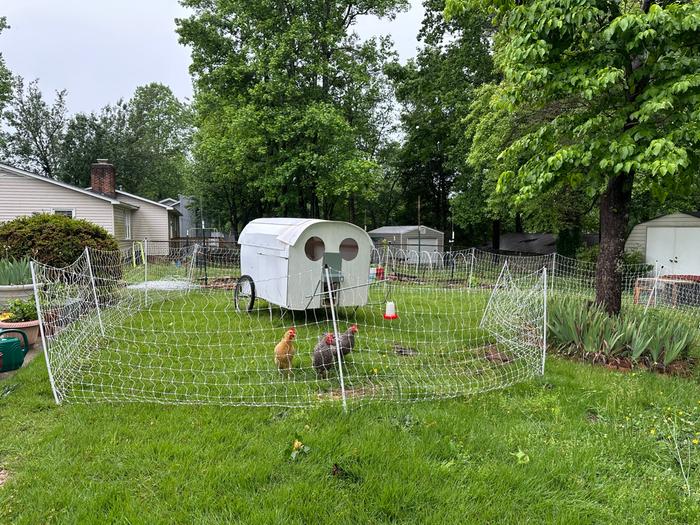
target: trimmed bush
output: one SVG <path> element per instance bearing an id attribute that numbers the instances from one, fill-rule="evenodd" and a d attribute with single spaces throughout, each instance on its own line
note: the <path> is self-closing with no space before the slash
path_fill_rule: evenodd
<path id="1" fill-rule="evenodd" d="M 26 257 L 30 257 L 45 264 L 57 267 L 65 267 L 72 263 L 79 257 L 86 247 L 102 250 L 118 250 L 117 240 L 103 228 L 83 219 L 77 220 L 62 215 L 46 214 L 38 214 L 31 216 L 21 217 L 0 225 L 0 256 L 20 259 Z"/>

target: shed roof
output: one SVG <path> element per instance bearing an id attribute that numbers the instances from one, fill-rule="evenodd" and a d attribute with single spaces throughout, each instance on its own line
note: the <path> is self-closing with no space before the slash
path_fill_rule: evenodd
<path id="1" fill-rule="evenodd" d="M 696 218 L 700 218 L 700 211 L 690 212 L 692 211 L 686 211 L 682 212 L 678 212 L 668 213 L 658 215 L 651 219 L 637 224 L 637 225 L 642 225 L 653 222 L 664 217 L 675 215 L 683 215 L 690 216 Z"/>
<path id="2" fill-rule="evenodd" d="M 418 231 L 419 227 L 423 227 L 427 231 L 441 235 L 444 233 L 440 231 L 423 225 L 403 225 L 399 226 L 384 226 L 367 232 L 371 235 L 403 235 L 414 232 Z"/>

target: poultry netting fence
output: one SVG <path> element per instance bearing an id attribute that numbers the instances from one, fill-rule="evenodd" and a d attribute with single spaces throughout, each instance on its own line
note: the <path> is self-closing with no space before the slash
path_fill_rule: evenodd
<path id="1" fill-rule="evenodd" d="M 379 253 L 366 278 L 345 281 L 326 298 L 324 309 L 289 311 L 259 299 L 242 308 L 234 299 L 240 275 L 238 251 L 200 246 L 155 250 L 142 243 L 113 253 L 88 250 L 70 266 L 63 269 L 32 263 L 42 323 L 43 339 L 53 392 L 57 402 L 126 401 L 223 405 L 306 406 L 326 402 L 355 404 L 379 400 L 412 401 L 457 397 L 503 387 L 542 374 L 544 365 L 547 268 L 543 260 L 508 258 L 477 252 L 455 254 L 447 260 L 404 260 Z M 309 297 L 325 288 L 308 284 L 325 277 L 317 269 L 297 275 L 271 276 L 267 284 L 302 285 Z M 357 307 L 342 307 L 344 291 L 367 286 L 368 304 Z M 385 318 L 393 305 L 397 318 Z"/>
<path id="2" fill-rule="evenodd" d="M 234 405 L 305 406 L 325 402 L 361 403 L 376 400 L 415 401 L 454 397 L 501 388 L 544 372 L 547 298 L 572 297 L 584 303 L 595 299 L 595 265 L 561 256 L 511 256 L 476 250 L 412 253 L 384 248 L 373 251 L 371 267 L 366 278 L 343 281 L 340 288 L 326 297 L 324 309 L 289 311 L 259 299 L 240 307 L 240 259 L 238 250 L 196 245 L 173 249 L 166 244 L 137 243 L 117 252 L 87 251 L 69 267 L 58 268 L 32 263 L 42 323 L 43 343 L 56 402 L 123 401 Z M 666 275 L 652 264 L 623 266 L 623 305 L 650 314 L 670 315 L 693 330 L 699 329 L 700 283 L 692 276 Z M 323 292 L 323 272 L 311 271 L 296 275 L 271 276 L 265 285 L 303 288 L 308 298 Z M 342 294 L 359 287 L 368 288 L 368 304 L 358 307 L 343 307 Z M 385 319 L 391 304 L 397 312 L 396 319 Z"/>

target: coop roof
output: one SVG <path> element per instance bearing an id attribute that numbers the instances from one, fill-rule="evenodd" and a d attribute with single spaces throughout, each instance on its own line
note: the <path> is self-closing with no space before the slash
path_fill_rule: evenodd
<path id="1" fill-rule="evenodd" d="M 350 223 L 335 221 L 329 221 L 317 219 L 283 218 L 260 218 L 249 222 L 241 232 L 238 242 L 242 245 L 257 246 L 280 250 L 287 251 L 289 246 L 293 246 L 306 229 L 315 224 L 325 223 L 352 228 L 360 231 L 363 235 L 367 235 L 361 228 Z"/>

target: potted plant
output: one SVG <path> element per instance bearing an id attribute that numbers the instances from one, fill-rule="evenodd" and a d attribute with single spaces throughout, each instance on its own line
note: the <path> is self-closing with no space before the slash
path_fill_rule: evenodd
<path id="1" fill-rule="evenodd" d="M 33 287 L 29 259 L 25 258 L 22 259 L 8 258 L 6 259 L 0 259 L 0 305 L 8 304 L 14 298 L 25 299 L 33 295 Z"/>
<path id="2" fill-rule="evenodd" d="M 0 311 L 0 329 L 18 329 L 23 331 L 27 334 L 30 346 L 37 342 L 39 334 L 39 325 L 37 309 L 33 299 L 25 300 L 19 299 L 15 299 L 5 308 Z"/>

